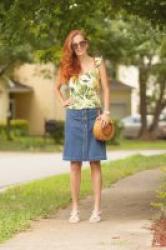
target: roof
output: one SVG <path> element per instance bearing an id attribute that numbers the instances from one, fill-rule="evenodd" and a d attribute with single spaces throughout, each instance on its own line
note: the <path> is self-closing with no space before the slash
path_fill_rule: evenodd
<path id="1" fill-rule="evenodd" d="M 134 88 L 134 87 L 128 85 L 120 81 L 112 79 L 114 80 L 111 80 L 110 78 L 110 81 L 111 89 L 116 90 L 130 90 Z"/>
<path id="2" fill-rule="evenodd" d="M 29 86 L 23 84 L 19 82 L 12 79 L 9 79 L 8 77 L 8 82 L 7 89 L 9 93 L 28 93 L 33 91 L 33 88 Z"/>

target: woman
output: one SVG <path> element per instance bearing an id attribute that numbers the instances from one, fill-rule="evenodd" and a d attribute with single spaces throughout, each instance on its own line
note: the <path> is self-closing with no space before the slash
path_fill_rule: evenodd
<path id="1" fill-rule="evenodd" d="M 63 49 L 63 54 L 57 76 L 55 91 L 66 111 L 65 134 L 65 138 L 63 156 L 63 160 L 67 160 L 70 161 L 70 174 L 71 186 L 72 208 L 68 222 L 75 223 L 80 221 L 80 211 L 78 207 L 79 193 L 80 189 L 82 161 L 89 161 L 91 169 L 91 173 L 94 195 L 94 207 L 88 221 L 92 223 L 101 221 L 101 202 L 102 180 L 101 167 L 100 160 L 106 160 L 106 143 L 95 139 L 92 132 L 93 125 L 96 118 L 101 119 L 103 127 L 107 125 L 110 119 L 109 102 L 110 104 L 110 94 L 105 64 L 101 56 L 93 57 L 88 54 L 89 42 L 84 32 L 80 30 L 72 30 L 66 38 Z M 101 92 L 103 99 L 101 102 Z M 64 87 L 65 91 L 62 91 Z"/>

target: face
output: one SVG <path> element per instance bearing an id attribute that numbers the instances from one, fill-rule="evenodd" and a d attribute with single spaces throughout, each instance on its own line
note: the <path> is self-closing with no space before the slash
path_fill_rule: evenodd
<path id="1" fill-rule="evenodd" d="M 72 49 L 75 53 L 75 54 L 79 56 L 85 54 L 87 50 L 88 46 L 88 44 L 84 37 L 80 35 L 76 35 L 76 37 L 75 35 L 72 41 L 72 46 L 71 44 Z"/>

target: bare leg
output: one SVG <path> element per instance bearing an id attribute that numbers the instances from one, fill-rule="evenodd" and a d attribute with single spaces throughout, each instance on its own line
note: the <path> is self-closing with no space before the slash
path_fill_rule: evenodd
<path id="1" fill-rule="evenodd" d="M 70 169 L 71 167 L 70 178 L 71 193 L 72 199 L 72 210 L 78 210 L 78 204 L 80 188 L 81 178 L 81 168 L 82 162 L 76 161 L 71 161 Z"/>
<path id="2" fill-rule="evenodd" d="M 95 211 L 99 211 L 101 208 L 101 199 L 102 183 L 102 179 L 101 166 L 100 161 L 90 161 L 91 171 L 91 175 L 93 187 L 94 195 L 94 209 Z"/>

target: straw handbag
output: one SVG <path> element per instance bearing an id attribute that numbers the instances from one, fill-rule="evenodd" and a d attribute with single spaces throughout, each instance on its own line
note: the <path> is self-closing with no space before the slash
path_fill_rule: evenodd
<path id="1" fill-rule="evenodd" d="M 102 141 L 107 141 L 112 139 L 114 135 L 115 131 L 115 127 L 113 122 L 111 119 L 108 124 L 108 125 L 103 128 L 102 128 L 101 124 L 102 120 L 100 119 L 96 119 L 93 126 L 93 134 L 96 139 Z"/>

